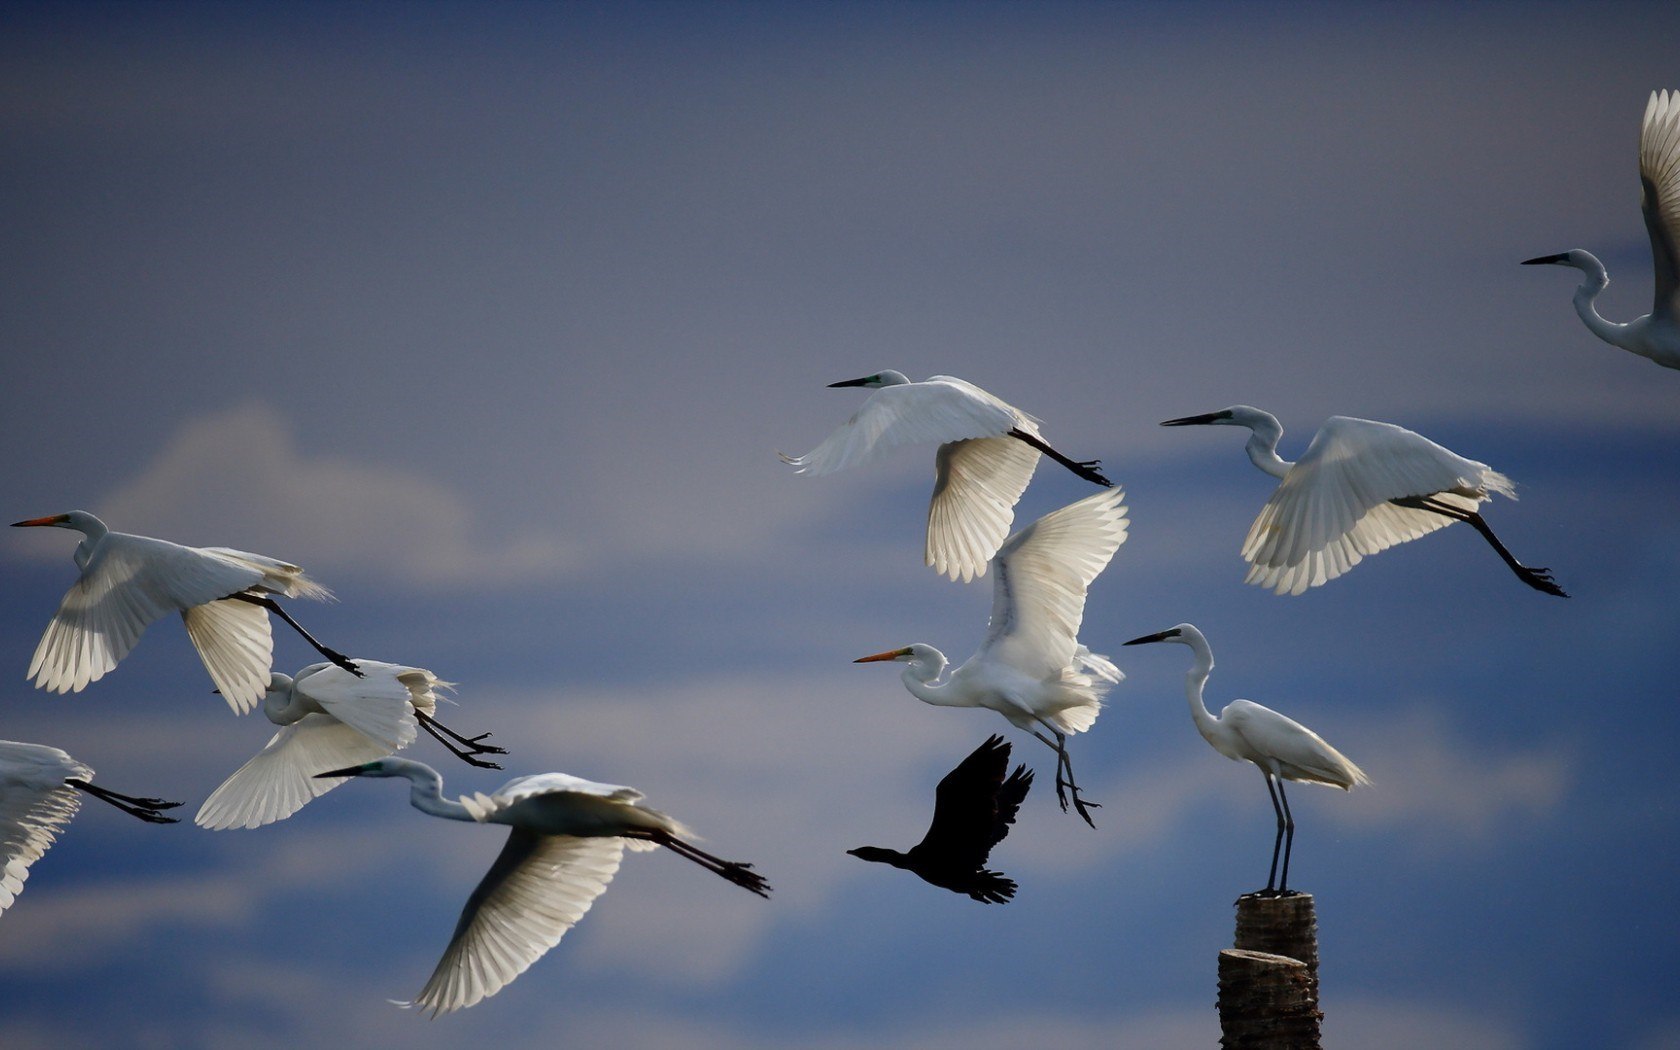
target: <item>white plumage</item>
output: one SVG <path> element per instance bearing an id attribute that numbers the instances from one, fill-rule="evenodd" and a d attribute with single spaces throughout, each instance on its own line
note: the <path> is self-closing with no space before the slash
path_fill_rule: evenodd
<path id="1" fill-rule="evenodd" d="M 351 776 L 402 777 L 411 781 L 411 805 L 426 813 L 452 820 L 509 825 L 512 829 L 502 851 L 470 897 L 438 965 L 414 1003 L 436 1015 L 471 1006 L 502 989 L 563 938 L 615 876 L 625 846 L 646 850 L 660 845 L 763 897 L 770 886 L 746 864 L 720 860 L 679 837 L 691 833 L 674 819 L 642 804 L 642 793 L 625 786 L 597 783 L 557 772 L 514 778 L 492 794 L 474 793 L 453 801 L 442 798 L 442 776 L 422 763 L 386 757 L 363 765 L 315 774 L 322 778 Z"/>
<path id="2" fill-rule="evenodd" d="M 108 673 L 130 652 L 147 626 L 170 612 L 180 612 L 191 640 L 217 688 L 236 713 L 247 713 L 264 694 L 272 661 L 272 640 L 267 610 L 281 611 L 267 596 L 330 598 L 330 592 L 306 577 L 298 566 L 262 555 L 225 548 L 188 547 L 163 540 L 110 531 L 98 517 L 80 510 L 16 523 L 15 527 L 52 526 L 76 530 L 84 534 L 73 555 L 82 574 L 64 597 L 37 646 L 27 674 L 38 687 L 53 692 L 79 692 Z M 326 655 L 342 664 L 344 657 L 321 647 L 298 627 L 299 632 Z"/>
<path id="3" fill-rule="evenodd" d="M 1007 539 L 994 558 L 993 604 L 987 635 L 975 654 L 940 681 L 948 660 L 938 649 L 921 643 L 866 657 L 855 662 L 897 661 L 907 663 L 901 677 L 907 689 L 923 702 L 939 706 L 982 707 L 997 711 L 1017 727 L 1034 734 L 1058 753 L 1057 794 L 1065 811 L 1069 788 L 1077 811 L 1090 824 L 1087 808 L 1096 805 L 1080 798 L 1065 747 L 1065 736 L 1089 729 L 1098 715 L 1102 696 L 1124 676 L 1111 661 L 1080 644 L 1077 637 L 1090 584 L 1103 571 L 1128 534 L 1123 490 L 1115 487 L 1054 511 Z"/>
<path id="4" fill-rule="evenodd" d="M 1655 91 L 1650 95 L 1642 122 L 1639 149 L 1642 212 L 1651 247 L 1654 278 L 1652 312 L 1626 323 L 1609 322 L 1597 312 L 1595 301 L 1609 283 L 1608 271 L 1596 256 L 1582 249 L 1524 260 L 1524 265 L 1549 264 L 1569 266 L 1583 271 L 1584 279 L 1572 298 L 1576 311 L 1588 329 L 1602 340 L 1672 369 L 1680 369 L 1680 92 Z"/>
<path id="5" fill-rule="evenodd" d="M 1245 449 L 1256 466 L 1281 481 L 1249 529 L 1240 553 L 1250 566 L 1245 582 L 1293 596 L 1337 578 L 1368 556 L 1461 520 L 1475 527 L 1525 583 L 1548 593 L 1564 596 L 1545 569 L 1520 565 L 1494 536 L 1476 509 L 1494 493 L 1515 499 L 1515 488 L 1509 478 L 1483 463 L 1467 459 L 1418 434 L 1389 423 L 1337 416 L 1325 421 L 1298 462 L 1283 461 L 1276 452 L 1283 430 L 1274 415 L 1242 404 L 1216 412 L 1166 421 L 1162 425 L 1229 425 L 1246 427 L 1252 432 Z"/>
<path id="6" fill-rule="evenodd" d="M 1038 420 L 969 382 L 950 376 L 934 376 L 918 383 L 891 369 L 872 376 L 830 385 L 875 388 L 862 407 L 812 451 L 801 457 L 780 456 L 800 474 L 820 475 L 874 461 L 890 449 L 911 444 L 938 443 L 935 484 L 929 508 L 925 561 L 940 573 L 966 582 L 985 573 L 989 561 L 1009 532 L 1015 507 L 1031 478 L 1042 452 L 1050 454 L 1081 477 L 1106 486 L 1110 482 L 1095 470 L 1096 462 L 1071 462 L 1043 442 Z"/>

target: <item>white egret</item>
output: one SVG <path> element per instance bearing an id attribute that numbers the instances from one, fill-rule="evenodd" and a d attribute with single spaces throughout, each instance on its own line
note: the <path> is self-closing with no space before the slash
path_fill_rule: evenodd
<path id="1" fill-rule="evenodd" d="M 308 578 L 298 566 L 269 557 L 226 548 L 193 548 L 158 539 L 110 531 L 95 514 L 79 510 L 14 523 L 14 527 L 55 526 L 83 533 L 73 555 L 82 575 L 64 597 L 36 648 L 27 676 L 51 692 L 78 692 L 110 671 L 134 646 L 147 626 L 171 611 L 180 611 L 192 642 L 218 690 L 237 713 L 246 713 L 263 697 L 272 665 L 272 638 L 266 612 L 274 612 L 328 659 L 353 674 L 359 674 L 345 656 L 320 644 L 269 595 L 326 599 L 331 593 Z"/>
<path id="2" fill-rule="evenodd" d="M 176 823 L 176 818 L 164 816 L 160 811 L 178 807 L 180 803 L 121 794 L 92 785 L 93 770 L 58 748 L 30 743 L 0 740 L 0 914 L 8 908 L 22 890 L 32 864 L 40 859 L 79 809 L 81 793 L 90 795 L 150 823 Z"/>
<path id="3" fill-rule="evenodd" d="M 1101 461 L 1073 461 L 1051 447 L 1040 435 L 1039 421 L 974 385 L 946 375 L 915 383 L 898 371 L 887 370 L 871 376 L 830 384 L 834 387 L 862 386 L 876 390 L 853 416 L 814 449 L 802 457 L 779 456 L 803 475 L 820 475 L 872 461 L 891 448 L 914 443 L 938 442 L 935 483 L 929 509 L 924 561 L 941 573 L 966 582 L 984 574 L 989 560 L 1009 532 L 1015 506 L 1028 483 L 1042 452 L 1084 479 L 1106 487 L 1113 484 L 1096 469 Z"/>
<path id="4" fill-rule="evenodd" d="M 926 882 L 968 896 L 983 903 L 1006 903 L 1014 896 L 1018 884 L 1001 873 L 984 869 L 992 849 L 1006 836 L 1032 783 L 1033 773 L 1021 764 L 1009 775 L 1010 744 L 994 734 L 941 779 L 938 785 L 933 818 L 922 840 L 907 852 L 869 845 L 846 851 L 849 855 L 911 871 Z"/>
<path id="5" fill-rule="evenodd" d="M 354 676 L 325 661 L 305 667 L 294 676 L 273 673 L 261 708 L 267 719 L 281 728 L 260 752 L 225 781 L 203 804 L 194 822 L 212 830 L 259 827 L 288 817 L 310 801 L 342 783 L 314 778 L 318 770 L 368 762 L 409 746 L 422 727 L 464 762 L 498 770 L 501 766 L 474 756 L 481 754 L 505 754 L 505 749 L 481 743 L 488 734 L 465 738 L 436 721 L 437 691 L 452 687 L 426 669 L 356 658 L 361 677 Z"/>
<path id="6" fill-rule="evenodd" d="M 1230 702 L 1217 717 L 1210 713 L 1203 700 L 1203 689 L 1214 664 L 1210 646 L 1200 629 L 1185 622 L 1168 630 L 1128 641 L 1126 645 L 1173 641 L 1191 648 L 1195 661 L 1187 677 L 1187 692 L 1192 718 L 1200 734 L 1219 753 L 1231 759 L 1251 762 L 1262 771 L 1276 816 L 1277 832 L 1264 895 L 1288 895 L 1287 881 L 1294 826 L 1283 784 L 1284 780 L 1322 784 L 1347 790 L 1370 782 L 1362 770 L 1308 728 L 1275 711 L 1242 698 Z M 1282 874 L 1274 889 L 1280 846 L 1283 859 Z"/>
<path id="7" fill-rule="evenodd" d="M 1624 324 L 1609 322 L 1598 313 L 1594 302 L 1610 282 L 1605 266 L 1591 253 L 1581 249 L 1524 260 L 1524 265 L 1553 264 L 1581 269 L 1585 278 L 1573 296 L 1574 307 L 1588 329 L 1600 339 L 1672 369 L 1680 369 L 1680 129 L 1680 92 L 1652 92 L 1642 122 L 1639 152 L 1642 211 L 1651 246 L 1654 274 L 1654 294 L 1652 312 Z"/>
<path id="8" fill-rule="evenodd" d="M 693 834 L 674 819 L 641 803 L 642 794 L 632 788 L 593 782 L 557 772 L 514 778 L 489 796 L 478 792 L 453 801 L 442 798 L 442 775 L 420 762 L 388 757 L 366 764 L 315 774 L 321 778 L 357 776 L 407 778 L 411 784 L 410 803 L 422 812 L 452 820 L 509 825 L 512 829 L 501 852 L 469 898 L 442 958 L 413 1004 L 430 1010 L 433 1016 L 473 1005 L 502 989 L 551 948 L 585 914 L 617 872 L 624 846 L 641 851 L 663 846 L 757 895 L 768 897 L 770 885 L 747 864 L 722 860 L 679 838 Z"/>
<path id="9" fill-rule="evenodd" d="M 1162 426 L 1223 425 L 1247 427 L 1252 433 L 1244 449 L 1257 468 L 1282 480 L 1247 532 L 1241 554 L 1251 567 L 1244 581 L 1294 596 L 1342 575 L 1363 558 L 1461 520 L 1473 526 L 1524 583 L 1546 593 L 1567 598 L 1547 569 L 1521 565 L 1496 537 L 1476 508 L 1494 492 L 1516 499 L 1511 479 L 1482 463 L 1464 458 L 1413 432 L 1389 423 L 1337 416 L 1325 421 L 1298 462 L 1285 461 L 1276 452 L 1283 430 L 1275 416 L 1251 406 L 1239 405 L 1211 413 L 1163 421 Z"/>
<path id="10" fill-rule="evenodd" d="M 924 643 L 864 657 L 854 662 L 896 661 L 907 663 L 900 678 L 915 697 L 934 706 L 990 708 L 1057 751 L 1056 791 L 1064 812 L 1070 790 L 1077 813 L 1094 827 L 1086 807 L 1101 807 L 1080 797 L 1066 749 L 1066 736 L 1089 729 L 1098 715 L 1102 696 L 1124 676 L 1108 658 L 1094 653 L 1076 640 L 1089 587 L 1127 537 L 1127 524 L 1122 490 L 1116 487 L 1053 511 L 1009 538 L 994 557 L 993 607 L 986 638 L 973 656 L 941 680 L 948 661 L 939 650 Z"/>

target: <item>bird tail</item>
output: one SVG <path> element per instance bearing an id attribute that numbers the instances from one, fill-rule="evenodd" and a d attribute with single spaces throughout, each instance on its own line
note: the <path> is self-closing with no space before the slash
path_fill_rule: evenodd
<path id="1" fill-rule="evenodd" d="M 1006 903 L 1012 899 L 1018 887 L 1014 881 L 1000 873 L 988 870 L 981 870 L 976 875 L 973 883 L 968 890 L 968 895 L 974 899 L 983 903 Z"/>

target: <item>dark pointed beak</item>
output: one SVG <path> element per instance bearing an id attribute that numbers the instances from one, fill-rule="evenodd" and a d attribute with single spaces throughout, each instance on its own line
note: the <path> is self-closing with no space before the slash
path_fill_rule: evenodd
<path id="1" fill-rule="evenodd" d="M 1230 417 L 1227 411 L 1216 412 L 1178 418 L 1160 422 L 1160 426 L 1178 426 L 1211 424 Z"/>
<path id="2" fill-rule="evenodd" d="M 1522 265 L 1548 264 L 1563 264 L 1567 263 L 1567 254 L 1554 254 L 1523 260 Z"/>
<path id="3" fill-rule="evenodd" d="M 870 377 L 859 378 L 827 384 L 831 388 L 862 386 L 866 385 Z"/>
<path id="4" fill-rule="evenodd" d="M 1122 644 L 1127 646 L 1164 641 L 1178 636 L 1180 633 L 1176 628 L 1133 639 Z"/>
<path id="5" fill-rule="evenodd" d="M 327 778 L 335 778 L 352 777 L 361 775 L 362 770 L 362 766 L 356 766 L 315 774 L 312 777 L 318 779 Z"/>

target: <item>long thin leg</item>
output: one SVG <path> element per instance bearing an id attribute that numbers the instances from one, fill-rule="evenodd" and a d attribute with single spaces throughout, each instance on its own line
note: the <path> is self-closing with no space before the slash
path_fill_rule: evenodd
<path id="1" fill-rule="evenodd" d="M 1273 777 L 1269 772 L 1262 770 L 1263 775 L 1276 817 L 1277 828 L 1266 888 L 1261 892 L 1265 895 L 1273 895 L 1278 892 L 1274 888 L 1279 856 L 1285 834 L 1286 820 L 1284 809 L 1280 806 L 1276 789 L 1273 784 Z"/>
<path id="2" fill-rule="evenodd" d="M 66 783 L 147 822 L 158 823 L 176 823 L 178 819 L 161 815 L 158 811 L 180 807 L 181 803 L 161 799 L 129 796 L 95 786 L 90 782 L 76 778 L 67 778 Z"/>
<path id="3" fill-rule="evenodd" d="M 1081 478 L 1105 487 L 1113 487 L 1113 483 L 1096 469 L 1100 464 L 1101 460 L 1075 461 L 1063 455 L 1041 439 L 1018 428 L 1012 428 L 1008 434 L 1028 444 L 1065 467 Z"/>
<path id="4" fill-rule="evenodd" d="M 499 764 L 473 757 L 479 754 L 507 754 L 506 749 L 492 745 L 485 745 L 480 742 L 492 734 L 486 733 L 471 737 L 462 736 L 423 712 L 415 710 L 417 723 L 457 757 L 470 764 L 482 768 L 503 769 Z"/>
<path id="5" fill-rule="evenodd" d="M 1065 734 L 1058 732 L 1046 724 L 1045 728 L 1055 735 L 1056 740 L 1052 740 L 1037 730 L 1030 730 L 1032 734 L 1057 752 L 1058 759 L 1056 778 L 1056 788 L 1058 800 L 1064 813 L 1068 808 L 1068 796 L 1070 792 L 1076 813 L 1091 827 L 1096 827 L 1088 811 L 1091 808 L 1102 808 L 1100 804 L 1083 799 L 1074 780 L 1070 757 L 1065 746 Z"/>
<path id="6" fill-rule="evenodd" d="M 1469 524 L 1477 530 L 1521 580 L 1537 590 L 1560 597 L 1569 597 L 1555 582 L 1548 568 L 1525 566 L 1514 557 L 1496 536 L 1479 513 L 1451 506 L 1427 496 L 1398 498 L 1389 501 L 1399 506 L 1430 511 Z"/>
<path id="7" fill-rule="evenodd" d="M 263 607 L 279 617 L 289 625 L 322 655 L 335 664 L 357 677 L 364 677 L 362 673 L 353 661 L 337 651 L 324 646 L 299 624 L 276 602 L 267 596 L 245 592 L 229 595 L 229 599 L 240 600 Z"/>
<path id="8" fill-rule="evenodd" d="M 1277 783 L 1278 794 L 1282 804 L 1285 834 L 1284 838 L 1282 871 L 1279 883 L 1278 896 L 1288 896 L 1292 892 L 1287 889 L 1287 882 L 1292 844 L 1294 825 L 1283 781 L 1278 778 Z"/>
<path id="9" fill-rule="evenodd" d="M 626 832 L 625 837 L 636 838 L 654 842 L 667 848 L 679 855 L 762 897 L 768 898 L 771 888 L 764 877 L 753 871 L 750 863 L 725 861 L 675 836 L 660 830 Z"/>

